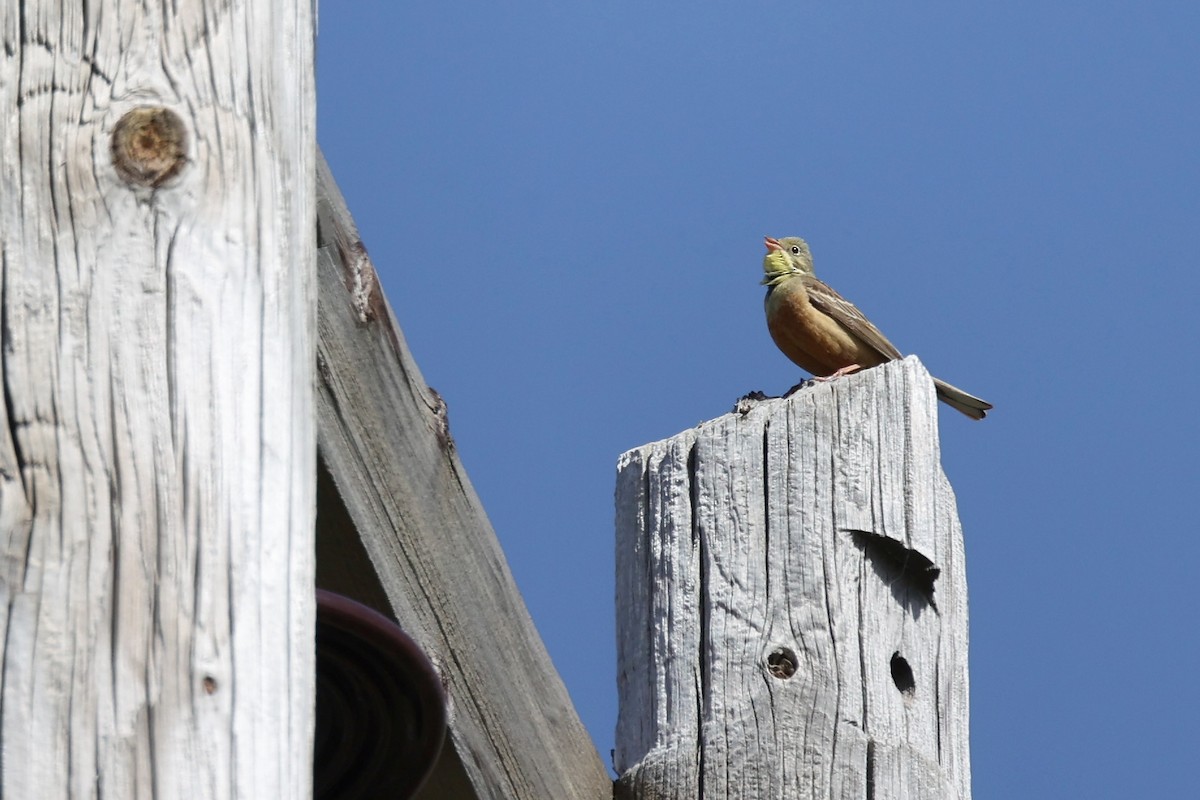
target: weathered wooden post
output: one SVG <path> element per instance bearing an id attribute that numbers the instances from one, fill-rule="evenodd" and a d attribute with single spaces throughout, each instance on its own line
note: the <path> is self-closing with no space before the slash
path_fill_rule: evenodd
<path id="1" fill-rule="evenodd" d="M 313 714 L 314 345 L 314 159 L 313 2 L 305 0 L 62 3 L 48 0 L 0 3 L 0 262 L 2 277 L 4 424 L 0 424 L 0 665 L 2 672 L 0 795 L 7 798 L 302 798 L 310 794 Z"/>
<path id="2" fill-rule="evenodd" d="M 620 716 L 617 733 L 618 798 L 668 798 L 970 798 L 968 732 L 967 611 L 962 537 L 951 489 L 939 465 L 936 397 L 928 374 L 914 357 L 774 400 L 744 403 L 738 412 L 622 455 L 617 471 L 617 541 Z"/>

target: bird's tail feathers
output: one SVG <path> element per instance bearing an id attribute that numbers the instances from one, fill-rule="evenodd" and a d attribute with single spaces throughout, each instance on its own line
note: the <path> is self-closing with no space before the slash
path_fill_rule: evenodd
<path id="1" fill-rule="evenodd" d="M 934 382 L 937 395 L 940 400 L 953 408 L 970 417 L 977 420 L 983 419 L 988 411 L 994 406 L 935 377 Z"/>

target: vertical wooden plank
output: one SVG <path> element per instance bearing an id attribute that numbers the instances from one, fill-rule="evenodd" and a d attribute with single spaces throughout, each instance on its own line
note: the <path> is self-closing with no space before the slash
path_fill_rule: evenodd
<path id="1" fill-rule="evenodd" d="M 678 735 L 694 728 L 702 695 L 700 648 L 700 554 L 692 531 L 693 513 L 690 497 L 692 432 L 686 432 L 669 441 L 652 444 L 622 457 L 619 468 L 618 530 L 630 534 L 617 539 L 618 587 L 618 681 L 623 697 L 616 735 L 615 767 L 623 776 L 616 786 L 616 797 L 699 796 L 700 742 L 695 736 Z M 653 591 L 664 582 L 675 588 L 672 592 Z M 644 582 L 640 591 L 629 585 L 634 581 Z"/>
<path id="2" fill-rule="evenodd" d="M 0 602 L 3 606 L 0 794 L 6 797 L 305 797 L 310 793 L 313 683 L 313 532 L 314 500 L 313 348 L 314 164 L 313 5 L 307 0 L 64 3 L 28 0 L 0 5 L 0 261 L 2 279 L 4 423 L 0 428 Z"/>

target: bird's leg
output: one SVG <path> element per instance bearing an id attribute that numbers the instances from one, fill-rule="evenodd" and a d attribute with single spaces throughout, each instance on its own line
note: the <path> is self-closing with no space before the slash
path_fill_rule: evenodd
<path id="1" fill-rule="evenodd" d="M 862 369 L 862 366 L 858 364 L 852 364 L 841 368 L 830 375 L 826 376 L 815 376 L 810 380 L 803 380 L 789 389 L 781 396 L 784 398 L 790 397 L 795 392 L 813 382 L 827 382 Z"/>
<path id="2" fill-rule="evenodd" d="M 810 380 L 803 380 L 784 393 L 782 397 L 787 398 L 800 389 L 814 382 L 828 382 L 848 374 L 861 370 L 862 366 L 858 364 L 852 364 L 841 368 L 827 376 L 815 376 Z"/>
<path id="3" fill-rule="evenodd" d="M 814 380 L 821 382 L 826 382 L 855 372 L 862 369 L 861 365 L 856 363 L 841 368 L 830 375 L 822 377 L 818 376 L 814 376 Z"/>

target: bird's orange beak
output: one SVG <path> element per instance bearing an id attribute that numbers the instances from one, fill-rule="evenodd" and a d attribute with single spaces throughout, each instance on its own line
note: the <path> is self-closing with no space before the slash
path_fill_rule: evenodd
<path id="1" fill-rule="evenodd" d="M 777 239 L 768 236 L 763 238 L 768 251 L 782 250 L 782 246 Z"/>

